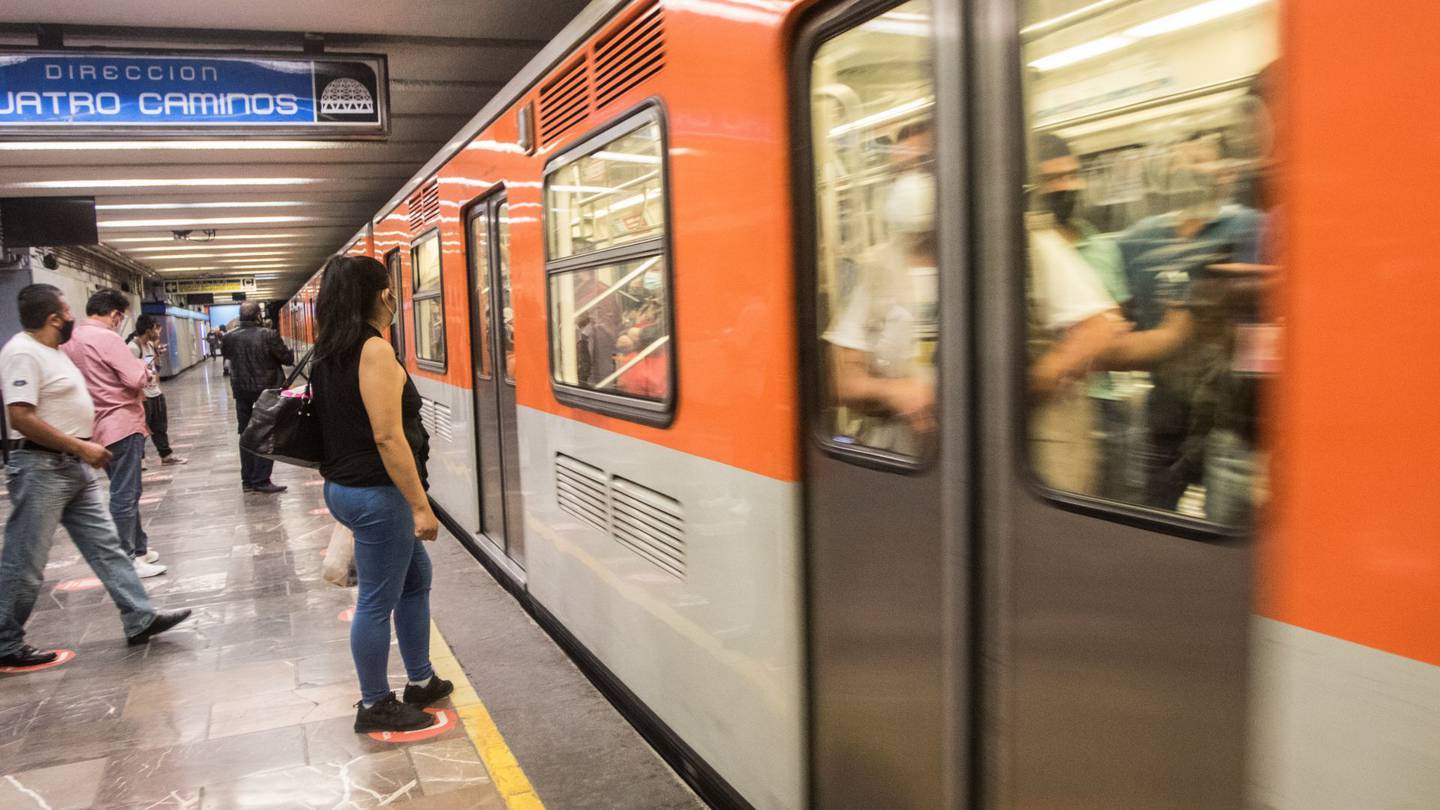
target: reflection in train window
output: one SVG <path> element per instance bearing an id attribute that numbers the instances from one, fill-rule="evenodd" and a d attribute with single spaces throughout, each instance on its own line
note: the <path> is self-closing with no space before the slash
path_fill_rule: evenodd
<path id="1" fill-rule="evenodd" d="M 1122 4 L 1103 14 L 1073 14 L 1091 0 L 1027 0 L 1023 34 L 1033 190 L 1028 217 L 1029 458 L 1037 477 L 1054 489 L 1157 509 L 1232 526 L 1246 525 L 1266 492 L 1258 400 L 1277 367 L 1279 325 L 1269 320 L 1264 298 L 1277 270 L 1267 209 L 1274 205 L 1270 179 L 1274 69 L 1278 55 L 1275 0 L 1152 0 Z"/>
<path id="2" fill-rule="evenodd" d="M 666 294 L 663 256 L 659 255 L 636 261 L 551 274 L 552 321 L 563 326 L 554 333 L 555 379 L 564 384 L 598 391 L 616 393 L 659 402 L 665 400 L 669 390 L 668 331 L 665 309 Z"/>
<path id="3" fill-rule="evenodd" d="M 511 287 L 509 212 L 508 202 L 500 205 L 497 212 L 499 293 L 502 319 L 500 339 L 504 378 L 507 383 L 515 383 L 514 370 L 515 353 L 514 320 Z"/>
<path id="4" fill-rule="evenodd" d="M 599 149 L 553 171 L 546 181 L 546 194 L 549 256 L 552 260 L 658 237 L 662 234 L 665 224 L 661 131 L 659 121 L 651 120 Z"/>
<path id="5" fill-rule="evenodd" d="M 579 157 L 561 156 L 545 177 L 547 259 L 552 374 L 557 397 L 572 404 L 657 423 L 673 402 L 669 263 L 666 259 L 664 145 L 658 108 L 648 108 L 581 145 Z"/>
<path id="6" fill-rule="evenodd" d="M 400 249 L 396 248 L 385 254 L 385 263 L 390 275 L 390 284 L 392 293 L 397 306 L 403 301 L 403 275 Z M 404 319 L 400 316 L 390 330 L 390 340 L 395 351 L 397 358 L 403 362 L 405 355 L 405 348 Z"/>
<path id="7" fill-rule="evenodd" d="M 415 243 L 411 250 L 414 286 L 412 292 L 413 314 L 417 361 L 422 364 L 443 367 L 446 360 L 446 352 L 442 290 L 442 271 L 439 232 L 434 231 Z"/>
<path id="8" fill-rule="evenodd" d="M 936 255 L 932 118 L 934 83 L 931 56 L 931 2 L 912 0 L 842 33 L 819 47 L 812 65 L 811 98 L 816 211 L 817 311 L 823 362 L 820 419 L 829 442 L 842 447 L 860 446 L 911 459 L 922 454 L 935 428 L 935 348 L 938 335 L 938 277 Z"/>

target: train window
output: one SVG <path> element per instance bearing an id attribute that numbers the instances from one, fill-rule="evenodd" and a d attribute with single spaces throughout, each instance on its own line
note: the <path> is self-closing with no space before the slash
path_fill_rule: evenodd
<path id="1" fill-rule="evenodd" d="M 547 242 L 550 252 L 547 264 L 552 373 L 557 398 L 564 402 L 652 424 L 666 424 L 674 400 L 670 277 L 665 235 L 666 195 L 663 127 L 659 109 L 651 106 L 590 138 L 547 169 L 545 184 Z"/>
<path id="2" fill-rule="evenodd" d="M 882 13 L 824 42 L 814 54 L 810 75 L 812 150 L 815 202 L 816 322 L 820 347 L 819 423 L 826 445 L 909 466 L 925 455 L 935 429 L 936 373 L 934 355 L 938 334 L 938 278 L 934 221 L 936 202 L 931 121 L 934 96 L 930 0 L 911 0 Z"/>
<path id="3" fill-rule="evenodd" d="M 1259 395 L 1277 369 L 1278 324 L 1271 322 L 1264 297 L 1277 274 L 1267 207 L 1272 206 L 1270 117 L 1277 50 L 1277 0 L 1147 0 L 1093 13 L 1092 0 L 1028 0 L 1023 3 L 1024 83 L 1033 187 L 1027 211 L 1028 459 L 1037 478 L 1048 488 L 1236 527 L 1247 524 L 1266 490 Z"/>
<path id="4" fill-rule="evenodd" d="M 437 229 L 419 239 L 411 248 L 413 282 L 412 307 L 417 363 L 433 368 L 443 368 L 446 361 L 446 352 L 440 236 Z"/>
<path id="5" fill-rule="evenodd" d="M 475 337 L 476 353 L 479 361 L 474 372 L 483 380 L 492 380 L 492 360 L 490 352 L 491 286 L 490 264 L 491 260 L 489 219 L 483 206 L 477 206 L 477 211 L 469 218 L 470 240 L 470 256 L 475 265 L 474 269 L 476 328 L 478 333 Z"/>
<path id="6" fill-rule="evenodd" d="M 546 181 L 545 190 L 549 259 L 556 259 L 660 237 L 665 227 L 665 200 L 660 122 L 652 118 L 588 153 L 552 170 Z"/>
<path id="7" fill-rule="evenodd" d="M 398 304 L 403 301 L 403 275 L 400 248 L 395 248 L 385 255 L 385 262 L 390 275 L 390 284 L 394 299 Z M 405 347 L 404 320 L 401 316 L 392 326 L 390 332 L 390 341 L 395 351 L 397 359 L 403 360 L 405 356 Z"/>

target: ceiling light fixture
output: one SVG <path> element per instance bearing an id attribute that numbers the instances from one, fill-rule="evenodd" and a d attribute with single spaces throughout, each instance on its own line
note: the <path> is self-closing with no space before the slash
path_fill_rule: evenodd
<path id="1" fill-rule="evenodd" d="M 216 240 L 249 240 L 262 241 L 297 238 L 304 235 L 299 233 L 275 233 L 271 234 L 234 234 L 218 235 L 213 238 Z M 130 244 L 141 243 L 172 243 L 177 240 L 172 236 L 159 237 L 122 237 L 106 239 L 105 242 L 117 244 L 122 243 Z M 190 249 L 194 246 L 185 246 L 178 249 Z"/>
<path id="2" fill-rule="evenodd" d="M 288 248 L 288 253 L 300 249 L 305 246 L 300 243 L 288 242 L 280 242 L 247 244 L 243 243 L 227 244 L 216 244 L 207 242 L 181 246 L 143 247 L 123 248 L 127 253 L 175 253 L 188 256 L 193 251 L 201 251 L 222 250 L 226 251 L 243 250 L 263 250 L 273 248 Z M 246 254 L 227 253 L 218 255 L 244 255 Z M 149 258 L 166 258 L 157 256 Z"/>
<path id="3" fill-rule="evenodd" d="M 189 187 L 275 186 L 290 186 L 316 184 L 323 181 L 316 178 L 279 177 L 275 178 L 257 178 L 231 177 L 227 178 L 163 178 L 101 179 L 38 181 L 4 184 L 8 187 L 32 189 L 124 188 Z"/>
<path id="4" fill-rule="evenodd" d="M 273 208 L 302 206 L 308 204 L 301 201 L 219 201 L 217 202 L 161 203 L 99 204 L 95 206 L 97 211 L 147 210 L 249 208 Z"/>
<path id="5" fill-rule="evenodd" d="M 100 228 L 150 228 L 188 225 L 192 226 L 213 225 L 264 224 L 294 223 L 314 220 L 314 217 L 294 216 L 257 216 L 255 217 L 235 217 L 179 219 L 106 220 L 97 222 Z"/>
<path id="6" fill-rule="evenodd" d="M 245 251 L 230 253 L 189 253 L 172 255 L 146 256 L 142 257 L 144 261 L 151 263 L 159 261 L 188 261 L 196 259 L 209 258 L 269 257 L 291 255 L 296 251 L 276 250 L 261 250 L 259 251 Z"/>
<path id="7" fill-rule="evenodd" d="M 354 144 L 343 142 L 284 140 L 184 140 L 138 141 L 36 141 L 0 143 L 0 151 L 156 151 L 179 150 L 318 150 L 345 148 Z"/>

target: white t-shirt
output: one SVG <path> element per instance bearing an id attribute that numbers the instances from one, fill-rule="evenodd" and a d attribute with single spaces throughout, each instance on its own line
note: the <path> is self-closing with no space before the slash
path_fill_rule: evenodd
<path id="1" fill-rule="evenodd" d="M 144 388 L 144 394 L 146 398 L 154 398 L 160 396 L 162 392 L 160 388 L 158 375 L 156 371 L 155 362 L 156 355 L 153 349 L 148 346 L 142 349 L 139 339 L 127 341 L 127 346 L 133 356 L 144 361 L 151 374 Z"/>
<path id="2" fill-rule="evenodd" d="M 1031 298 L 1041 327 L 1052 332 L 1061 332 L 1097 314 L 1117 308 L 1117 304 L 1105 289 L 1096 271 L 1063 236 L 1053 230 L 1030 230 L 1031 264 Z"/>
<path id="3" fill-rule="evenodd" d="M 915 267 L 895 246 L 885 245 L 861 259 L 861 275 L 855 288 L 821 338 L 832 345 L 864 352 L 869 356 L 870 373 L 884 378 L 931 377 L 934 372 L 922 347 L 927 343 L 933 345 L 937 333 L 938 279 L 936 267 Z"/>
<path id="4" fill-rule="evenodd" d="M 94 405 L 81 372 L 64 352 L 44 345 L 24 330 L 11 338 L 0 351 L 0 387 L 7 405 L 24 403 L 36 406 L 38 416 L 54 428 L 72 437 L 89 438 L 92 434 L 95 412 Z M 10 439 L 20 439 L 25 437 L 11 427 Z"/>

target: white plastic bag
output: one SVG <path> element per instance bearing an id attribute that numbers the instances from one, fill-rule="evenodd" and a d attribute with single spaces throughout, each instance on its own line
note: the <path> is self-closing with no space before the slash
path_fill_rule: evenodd
<path id="1" fill-rule="evenodd" d="M 322 568 L 322 578 L 329 583 L 341 587 L 351 587 L 357 583 L 353 561 L 354 555 L 354 537 L 347 528 L 337 522 L 334 528 Z"/>

